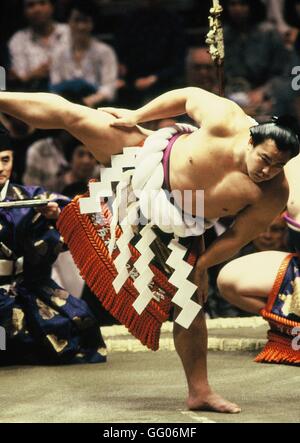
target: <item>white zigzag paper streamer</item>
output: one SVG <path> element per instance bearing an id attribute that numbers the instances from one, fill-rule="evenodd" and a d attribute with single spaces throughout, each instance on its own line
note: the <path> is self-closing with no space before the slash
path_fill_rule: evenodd
<path id="1" fill-rule="evenodd" d="M 123 226 L 123 230 L 122 234 L 117 241 L 117 245 L 120 252 L 116 259 L 114 260 L 114 264 L 116 269 L 118 273 L 116 277 L 113 282 L 113 286 L 117 294 L 118 293 L 126 281 L 129 275 L 126 265 L 131 257 L 131 253 L 128 245 L 134 236 L 131 226 L 126 222 L 125 222 Z"/>
<path id="2" fill-rule="evenodd" d="M 150 248 L 151 243 L 156 239 L 156 235 L 153 231 L 150 224 L 148 224 L 141 230 L 140 235 L 142 236 L 141 240 L 137 243 L 135 247 L 141 254 L 139 258 L 135 263 L 135 267 L 138 271 L 140 275 L 135 281 L 134 284 L 139 294 L 133 305 L 138 314 L 141 314 L 147 306 L 153 297 L 153 294 L 148 285 L 149 285 L 152 280 L 154 275 L 149 266 L 150 263 L 154 256 L 153 252 Z"/>
<path id="3" fill-rule="evenodd" d="M 179 244 L 177 240 L 173 238 L 167 247 L 172 250 L 172 252 L 166 263 L 174 269 L 173 275 L 169 278 L 169 282 L 179 289 L 171 301 L 183 309 L 174 321 L 187 329 L 188 329 L 191 324 L 199 312 L 202 308 L 199 304 L 195 303 L 191 298 L 197 289 L 197 286 L 189 281 L 187 279 L 193 269 L 191 265 L 186 262 L 183 258 L 188 250 L 183 245 Z"/>
<path id="4" fill-rule="evenodd" d="M 134 168 L 136 155 L 140 148 L 134 147 L 129 147 L 123 149 L 123 154 L 117 155 L 113 155 L 111 158 L 112 167 L 108 168 L 101 168 L 101 176 L 99 182 L 94 182 L 89 184 L 90 197 L 86 198 L 82 198 L 79 200 L 80 208 L 80 212 L 83 214 L 96 213 L 101 211 L 100 200 L 101 197 L 113 197 L 112 182 L 124 181 L 123 168 Z"/>
<path id="5" fill-rule="evenodd" d="M 131 226 L 132 216 L 136 216 L 138 203 L 132 204 L 129 210 L 127 215 L 120 224 L 122 229 L 122 233 L 116 243 L 120 252 L 116 259 L 114 260 L 114 264 L 118 272 L 118 276 L 114 279 L 113 284 L 114 290 L 118 293 L 126 281 L 129 276 L 130 276 L 126 266 L 131 257 L 131 253 L 130 251 L 129 244 L 132 239 L 135 235 Z M 113 234 L 111 230 L 111 237 Z M 115 230 L 114 235 L 115 237 Z"/>
<path id="6" fill-rule="evenodd" d="M 116 240 L 116 231 L 117 225 L 121 222 L 120 218 L 119 209 L 122 204 L 123 198 L 123 192 L 127 190 L 130 181 L 130 177 L 129 172 L 126 177 L 125 172 L 122 181 L 123 182 L 119 182 L 116 188 L 116 195 L 112 205 L 112 217 L 110 225 L 110 233 L 111 235 L 108 248 L 109 254 L 112 255 Z M 125 226 L 126 220 L 125 218 L 123 221 L 123 226 Z"/>

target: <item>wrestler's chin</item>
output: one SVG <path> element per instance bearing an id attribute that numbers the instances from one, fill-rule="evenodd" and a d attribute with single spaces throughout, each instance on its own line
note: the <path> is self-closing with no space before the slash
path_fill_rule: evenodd
<path id="1" fill-rule="evenodd" d="M 264 179 L 258 175 L 253 173 L 254 174 L 250 173 L 249 174 L 249 178 L 255 183 L 259 183 L 264 181 Z"/>

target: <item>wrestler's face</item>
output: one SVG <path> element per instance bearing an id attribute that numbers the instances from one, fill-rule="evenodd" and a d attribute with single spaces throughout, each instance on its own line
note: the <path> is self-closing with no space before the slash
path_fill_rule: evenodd
<path id="1" fill-rule="evenodd" d="M 28 0 L 25 4 L 25 15 L 30 25 L 35 26 L 42 26 L 46 24 L 51 20 L 53 13 L 53 6 L 49 0 Z"/>
<path id="2" fill-rule="evenodd" d="M 246 157 L 246 162 L 248 174 L 253 182 L 258 183 L 270 180 L 282 172 L 285 165 L 290 159 L 290 151 L 285 152 L 278 150 L 276 144 L 273 140 L 269 139 L 254 147 L 253 144 L 252 139 L 250 139 L 247 156 Z"/>
<path id="3" fill-rule="evenodd" d="M 2 188 L 10 177 L 12 172 L 13 162 L 13 152 L 10 150 L 2 150 L 4 151 L 0 151 L 0 189 L 3 189 Z"/>
<path id="4" fill-rule="evenodd" d="M 93 156 L 83 145 L 79 145 L 75 150 L 73 155 L 71 164 L 72 170 L 78 181 L 86 181 L 90 179 L 93 175 L 95 167 L 97 162 Z"/>
<path id="5" fill-rule="evenodd" d="M 285 250 L 285 242 L 287 229 L 286 224 L 284 220 L 281 216 L 278 216 L 271 224 L 266 231 L 260 234 L 258 238 L 253 241 L 254 245 L 258 251 L 277 250 Z"/>

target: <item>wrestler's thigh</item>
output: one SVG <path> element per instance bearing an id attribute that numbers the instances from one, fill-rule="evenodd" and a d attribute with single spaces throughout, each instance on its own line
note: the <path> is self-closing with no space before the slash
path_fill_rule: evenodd
<path id="1" fill-rule="evenodd" d="M 230 262 L 220 271 L 218 278 L 218 286 L 221 292 L 225 289 L 228 288 L 245 296 L 267 297 L 271 290 L 281 264 L 283 260 L 288 254 L 284 252 L 274 251 L 266 251 L 241 257 Z"/>
<path id="2" fill-rule="evenodd" d="M 140 127 L 126 128 L 115 128 L 110 125 L 116 118 L 105 112 L 92 109 L 78 105 L 74 108 L 77 112 L 76 118 L 72 120 L 72 125 L 66 128 L 69 132 L 84 144 L 92 153 L 98 161 L 105 164 L 110 162 L 111 155 L 122 153 L 124 147 L 137 146 L 141 145 L 147 136 L 152 131 L 147 131 Z"/>

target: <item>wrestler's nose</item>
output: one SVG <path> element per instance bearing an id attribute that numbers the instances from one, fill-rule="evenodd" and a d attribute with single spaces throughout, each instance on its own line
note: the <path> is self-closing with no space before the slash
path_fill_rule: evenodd
<path id="1" fill-rule="evenodd" d="M 269 167 L 265 167 L 262 171 L 262 174 L 264 178 L 268 178 L 269 177 L 271 172 L 271 168 L 268 166 Z"/>
<path id="2" fill-rule="evenodd" d="M 263 234 L 265 238 L 270 239 L 271 237 L 271 232 L 270 228 L 267 228 L 267 229 Z"/>

